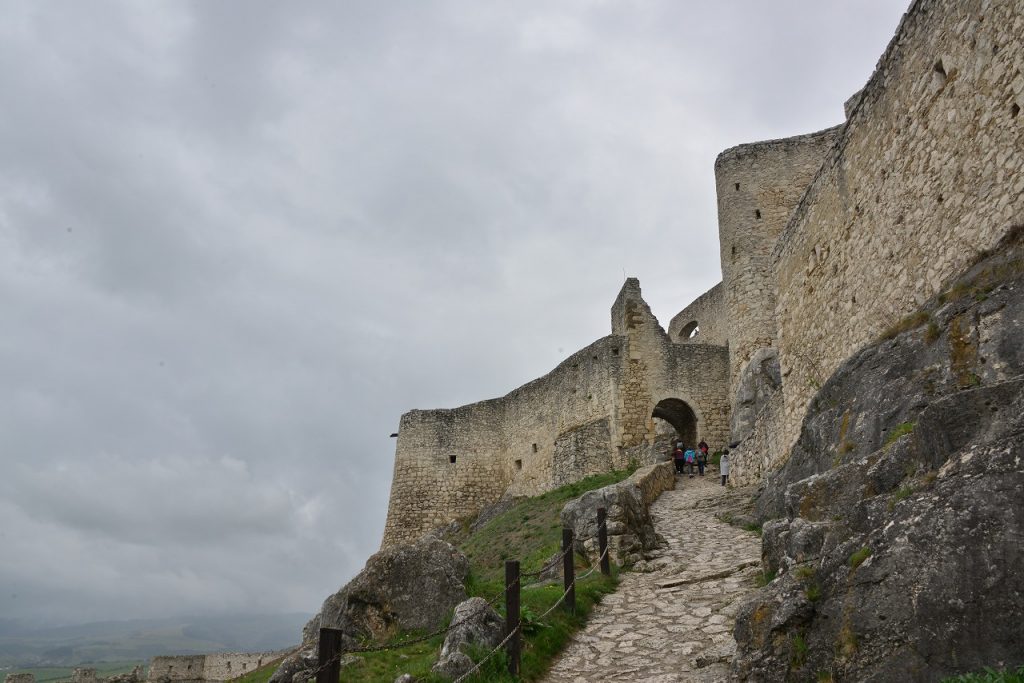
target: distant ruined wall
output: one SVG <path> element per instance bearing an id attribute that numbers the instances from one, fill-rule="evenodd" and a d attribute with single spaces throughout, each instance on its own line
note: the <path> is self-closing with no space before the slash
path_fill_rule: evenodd
<path id="1" fill-rule="evenodd" d="M 729 407 L 726 392 L 728 357 L 726 347 L 672 343 L 643 300 L 638 281 L 627 279 L 611 309 L 612 334 L 573 354 L 545 376 L 510 392 L 507 396 L 448 410 L 415 410 L 403 415 L 400 423 L 389 507 L 382 547 L 416 539 L 428 530 L 474 514 L 505 496 L 534 495 L 588 476 L 626 467 L 631 461 L 643 465 L 657 461 L 655 405 L 664 398 L 680 399 L 691 406 L 697 418 L 696 430 L 711 444 L 726 443 Z M 704 371 L 689 367 L 694 363 L 708 364 Z"/>
<path id="2" fill-rule="evenodd" d="M 168 680 L 174 683 L 199 683 L 205 680 L 204 673 L 205 655 L 192 655 L 188 656 L 159 656 L 152 658 L 147 677 L 149 681 Z"/>
<path id="3" fill-rule="evenodd" d="M 851 354 L 936 292 L 982 250 L 992 247 L 1013 225 L 1024 222 L 1024 61 L 1024 3 L 1020 0 L 970 0 L 959 2 L 919 0 L 912 5 L 867 86 L 851 100 L 849 120 L 786 227 L 773 254 L 778 280 L 778 327 L 785 407 L 784 441 L 787 451 L 798 435 L 801 421 L 818 386 Z M 730 246 L 723 241 L 723 265 Z M 718 187 L 729 183 L 723 175 Z"/>
<path id="4" fill-rule="evenodd" d="M 147 680 L 155 682 L 160 681 L 170 681 L 174 683 L 219 683 L 240 677 L 266 664 L 279 660 L 285 656 L 286 652 L 259 652 L 257 653 L 217 653 L 204 655 L 164 656 L 154 657 L 150 664 Z"/>
<path id="5" fill-rule="evenodd" d="M 839 128 L 831 128 L 820 132 L 783 139 L 743 144 L 724 151 L 717 158 L 715 168 L 718 208 L 721 263 L 730 352 L 730 396 L 734 395 L 739 374 L 756 350 L 776 345 L 776 282 L 771 259 L 772 251 L 791 214 L 837 137 Z"/>
<path id="6" fill-rule="evenodd" d="M 35 683 L 35 676 L 31 673 L 9 673 L 5 675 L 5 683 Z"/>
<path id="7" fill-rule="evenodd" d="M 218 653 L 205 655 L 204 677 L 205 681 L 226 681 L 239 677 L 259 668 L 265 664 L 280 658 L 284 653 L 266 652 L 258 653 Z"/>
<path id="8" fill-rule="evenodd" d="M 699 297 L 672 318 L 668 328 L 668 336 L 674 343 L 698 343 L 720 345 L 727 345 L 729 330 L 723 283 L 720 282 Z M 689 337 L 695 325 L 699 327 L 699 333 L 695 336 Z"/>

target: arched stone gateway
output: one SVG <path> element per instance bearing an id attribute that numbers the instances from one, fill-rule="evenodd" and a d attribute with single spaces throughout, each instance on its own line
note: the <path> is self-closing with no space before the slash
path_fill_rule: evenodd
<path id="1" fill-rule="evenodd" d="M 675 429 L 676 434 L 672 437 L 673 441 L 682 441 L 687 447 L 692 448 L 697 444 L 698 432 L 697 426 L 698 420 L 694 410 L 684 401 L 677 398 L 668 398 L 661 401 L 655 406 L 652 416 L 665 421 Z"/>

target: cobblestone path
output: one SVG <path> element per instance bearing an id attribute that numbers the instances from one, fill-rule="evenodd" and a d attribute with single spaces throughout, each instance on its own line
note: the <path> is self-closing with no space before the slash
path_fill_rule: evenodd
<path id="1" fill-rule="evenodd" d="M 736 648 L 732 633 L 737 600 L 756 588 L 753 580 L 760 570 L 760 539 L 753 533 L 721 522 L 715 514 L 743 509 L 749 500 L 750 490 L 730 490 L 720 486 L 718 477 L 698 478 L 677 477 L 677 489 L 663 493 L 651 508 L 657 531 L 668 540 L 668 547 L 651 555 L 640 568 L 648 571 L 624 573 L 616 592 L 608 596 L 594 609 L 586 627 L 576 635 L 544 680 L 549 683 L 590 683 L 598 681 L 692 682 L 729 681 L 728 664 Z"/>

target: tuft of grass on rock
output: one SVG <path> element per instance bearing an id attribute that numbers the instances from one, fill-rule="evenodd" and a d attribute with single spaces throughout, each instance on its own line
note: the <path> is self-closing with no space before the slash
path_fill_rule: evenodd
<path id="1" fill-rule="evenodd" d="M 852 554 L 849 559 L 849 565 L 851 569 L 855 569 L 861 565 L 872 553 L 872 549 L 868 546 L 864 546 Z"/>
<path id="2" fill-rule="evenodd" d="M 915 428 L 915 423 L 911 422 L 903 422 L 894 427 L 888 434 L 885 441 L 884 446 L 889 446 L 902 436 L 912 433 Z"/>
<path id="3" fill-rule="evenodd" d="M 755 584 L 759 587 L 763 587 L 774 581 L 777 575 L 777 571 L 766 572 L 762 571 L 760 574 L 755 577 Z"/>
<path id="4" fill-rule="evenodd" d="M 943 679 L 941 683 L 1024 683 L 1024 666 L 1018 666 L 1016 670 L 1010 669 L 997 670 L 986 666 L 982 672 L 965 674 L 960 675 Z"/>

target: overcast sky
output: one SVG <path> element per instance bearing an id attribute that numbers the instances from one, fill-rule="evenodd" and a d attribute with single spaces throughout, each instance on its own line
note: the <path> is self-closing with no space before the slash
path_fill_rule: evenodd
<path id="1" fill-rule="evenodd" d="M 74 2 L 0 0 L 0 312 L 0 617 L 56 622 L 204 613 L 313 611 L 377 550 L 384 522 L 399 416 L 411 408 L 450 407 L 504 394 L 610 330 L 609 309 L 625 275 L 639 277 L 647 300 L 665 326 L 673 314 L 720 279 L 713 169 L 716 153 L 738 143 L 810 132 L 841 122 L 843 101 L 866 82 L 906 7 L 906 0 L 681 2 L 677 0 L 284 2 Z"/>

